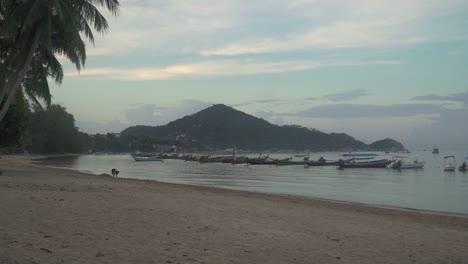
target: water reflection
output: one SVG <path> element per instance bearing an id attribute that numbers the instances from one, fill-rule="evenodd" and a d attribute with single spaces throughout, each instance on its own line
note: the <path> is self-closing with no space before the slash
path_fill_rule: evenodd
<path id="1" fill-rule="evenodd" d="M 134 162 L 129 155 L 101 155 L 71 156 L 56 158 L 48 158 L 42 162 L 48 165 L 67 167 L 83 171 L 90 171 L 96 174 L 109 173 L 111 168 L 117 168 L 120 172 L 119 176 L 127 178 L 147 179 L 173 183 L 177 183 L 243 190 L 296 195 L 350 201 L 362 203 L 404 207 L 431 210 L 464 213 L 468 213 L 468 175 L 460 172 L 443 172 L 443 154 L 439 156 L 433 155 L 429 152 L 421 152 L 418 159 L 426 161 L 425 169 L 413 170 L 367 169 L 350 169 L 338 170 L 334 167 L 315 167 L 305 168 L 301 166 L 254 166 L 223 164 L 203 164 L 173 160 L 166 160 L 162 162 Z M 321 153 L 326 159 L 337 159 L 341 156 L 337 153 Z M 466 156 L 466 153 L 450 153 L 453 154 Z M 276 154 L 277 158 L 289 156 Z M 318 156 L 311 159 L 319 159 Z"/>
<path id="2" fill-rule="evenodd" d="M 33 159 L 33 163 L 38 164 L 50 166 L 74 168 L 81 157 L 80 155 L 68 155 L 64 156 L 54 156 L 37 159 Z"/>

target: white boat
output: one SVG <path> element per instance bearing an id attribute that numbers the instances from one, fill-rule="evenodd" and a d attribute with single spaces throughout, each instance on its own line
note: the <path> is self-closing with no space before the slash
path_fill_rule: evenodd
<path id="1" fill-rule="evenodd" d="M 463 162 L 461 166 L 458 167 L 458 170 L 462 172 L 466 172 L 468 171 L 467 160 L 468 162 L 468 157 L 465 157 L 465 161 Z"/>
<path id="2" fill-rule="evenodd" d="M 420 169 L 424 167 L 425 163 L 424 161 L 415 160 L 412 162 L 405 161 L 404 159 L 399 159 L 392 164 L 391 168 L 396 169 Z"/>
<path id="3" fill-rule="evenodd" d="M 148 154 L 131 154 L 132 158 L 136 161 L 163 161 L 163 159 L 160 155 Z"/>
<path id="4" fill-rule="evenodd" d="M 444 158 L 444 171 L 455 171 L 455 156 L 447 156 L 445 157 Z"/>

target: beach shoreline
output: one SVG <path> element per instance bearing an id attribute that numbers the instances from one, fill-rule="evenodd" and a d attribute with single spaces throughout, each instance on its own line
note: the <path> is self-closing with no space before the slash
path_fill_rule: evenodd
<path id="1" fill-rule="evenodd" d="M 165 184 L 194 187 L 213 189 L 219 189 L 228 191 L 241 192 L 241 193 L 245 192 L 253 194 L 279 196 L 288 198 L 310 200 L 316 200 L 325 202 L 338 203 L 377 208 L 394 210 L 398 210 L 406 212 L 413 212 L 427 214 L 442 215 L 468 218 L 468 213 L 448 211 L 442 211 L 401 206 L 373 203 L 368 203 L 327 198 L 316 196 L 297 195 L 284 193 L 278 193 L 258 191 L 233 189 L 220 186 L 210 186 L 182 183 L 166 182 L 155 179 L 128 178 L 119 176 L 119 179 L 124 179 L 142 181 L 149 183 L 155 182 Z M 95 173 L 91 171 L 81 170 L 76 169 L 63 166 L 54 166 L 46 164 L 42 164 L 41 161 L 45 158 L 50 158 L 72 156 L 80 156 L 80 154 L 67 154 L 63 155 L 59 154 L 50 154 L 52 155 L 23 156 L 23 158 L 29 159 L 31 164 L 36 166 L 67 170 L 98 176 L 102 174 L 108 174 L 106 173 Z"/>
<path id="2" fill-rule="evenodd" d="M 107 176 L 89 174 L 67 169 L 32 164 L 31 158 L 18 156 L 4 156 L 0 161 L 0 195 L 0 263 L 55 263 L 59 262 L 70 263 L 309 263 L 468 263 L 468 253 L 464 252 L 464 246 L 468 240 L 468 218 L 464 215 L 400 208 L 392 208 L 323 199 L 314 199 L 301 197 L 159 182 L 150 180 L 118 179 Z"/>

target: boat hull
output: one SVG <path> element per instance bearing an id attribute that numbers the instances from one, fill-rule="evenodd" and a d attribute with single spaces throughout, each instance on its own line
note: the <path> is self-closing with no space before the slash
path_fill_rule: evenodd
<path id="1" fill-rule="evenodd" d="M 159 157 L 139 157 L 135 156 L 133 157 L 135 161 L 161 161 L 159 162 L 163 161 L 163 159 Z"/>
<path id="2" fill-rule="evenodd" d="M 403 163 L 399 164 L 398 162 L 393 164 L 392 167 L 394 169 L 422 169 L 424 167 L 425 163 L 425 162 L 421 161 L 423 162 L 409 163 Z"/>
<path id="3" fill-rule="evenodd" d="M 275 161 L 277 164 L 277 166 L 289 166 L 300 165 L 304 165 L 304 161 L 285 161 L 275 160 Z"/>
<path id="4" fill-rule="evenodd" d="M 248 163 L 251 165 L 277 165 L 277 162 L 275 161 L 262 161 L 250 160 Z"/>
<path id="5" fill-rule="evenodd" d="M 312 161 L 308 161 L 310 162 L 306 162 L 305 165 L 306 167 L 321 166 L 334 166 L 338 165 L 338 162 L 337 161 L 329 162 L 324 162 Z"/>
<path id="6" fill-rule="evenodd" d="M 348 163 L 340 164 L 337 166 L 341 169 L 346 168 L 385 168 L 390 164 L 394 161 L 393 160 L 390 160 L 386 161 L 372 162 L 354 163 Z"/>

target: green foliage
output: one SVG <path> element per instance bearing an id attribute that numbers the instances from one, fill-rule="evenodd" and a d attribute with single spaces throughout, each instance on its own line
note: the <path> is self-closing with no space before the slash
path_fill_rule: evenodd
<path id="1" fill-rule="evenodd" d="M 145 126 L 129 127 L 119 135 L 110 133 L 104 134 L 89 135 L 77 130 L 73 116 L 67 112 L 65 108 L 59 105 L 51 105 L 47 110 L 39 109 L 30 114 L 23 96 L 12 107 L 12 112 L 8 114 L 9 128 L 0 134 L 1 145 L 19 146 L 23 144 L 33 153 L 64 153 L 113 152 L 111 153 L 141 151 L 148 152 L 155 151 L 154 144 L 168 146 L 174 145 L 188 149 L 196 149 L 201 150 L 234 148 L 248 150 L 315 150 L 319 151 L 330 150 L 398 150 L 404 149 L 401 143 L 388 139 L 375 142 L 369 146 L 343 133 L 326 133 L 296 125 L 282 126 L 273 125 L 262 119 L 257 118 L 223 105 L 215 105 L 200 112 L 174 121 L 164 126 L 155 127 Z"/>
<path id="2" fill-rule="evenodd" d="M 86 58 L 86 46 L 84 38 L 94 44 L 93 29 L 100 33 L 105 33 L 108 29 L 108 23 L 96 6 L 102 6 L 113 14 L 117 14 L 119 6 L 119 0 L 0 0 L 0 121 L 2 120 L 18 90 L 22 88 L 25 93 L 36 106 L 40 106 L 39 99 L 41 99 L 49 106 L 51 97 L 47 80 L 49 78 L 61 83 L 63 76 L 63 69 L 56 55 L 61 55 L 69 59 L 79 71 L 84 65 Z"/>
<path id="3" fill-rule="evenodd" d="M 18 94 L 16 97 L 15 102 L 11 107 L 9 112 L 8 112 L 0 125 L 1 126 L 0 133 L 0 147 L 9 147 L 16 148 L 20 147 L 25 143 L 28 132 L 28 127 L 29 111 L 27 103 L 22 94 Z"/>
<path id="4" fill-rule="evenodd" d="M 40 110 L 33 113 L 31 117 L 30 130 L 31 128 L 31 151 L 35 153 L 74 153 L 80 151 L 79 138 L 80 133 L 75 126 L 75 121 L 73 115 L 69 114 L 64 107 L 57 105 L 52 105 L 46 110 Z"/>
<path id="5" fill-rule="evenodd" d="M 404 146 L 399 142 L 396 141 L 392 139 L 386 138 L 387 139 L 380 140 L 370 144 L 371 145 L 369 145 L 372 150 L 379 151 L 400 151 L 405 150 Z"/>

